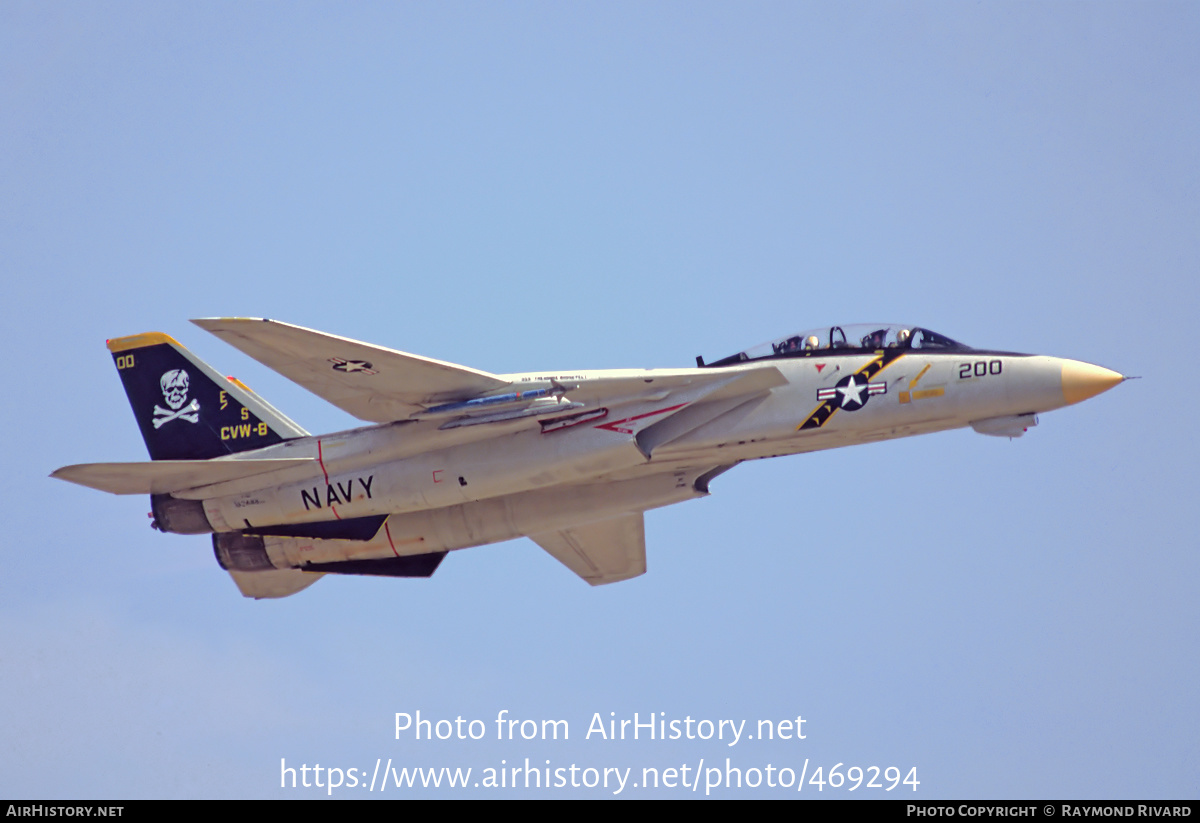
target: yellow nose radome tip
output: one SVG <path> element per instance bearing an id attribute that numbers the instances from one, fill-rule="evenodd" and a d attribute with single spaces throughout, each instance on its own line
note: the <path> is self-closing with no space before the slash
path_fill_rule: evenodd
<path id="1" fill-rule="evenodd" d="M 1063 360 L 1061 381 L 1064 398 L 1067 404 L 1074 404 L 1099 394 L 1122 382 L 1125 378 L 1121 374 L 1099 366 L 1074 360 Z"/>

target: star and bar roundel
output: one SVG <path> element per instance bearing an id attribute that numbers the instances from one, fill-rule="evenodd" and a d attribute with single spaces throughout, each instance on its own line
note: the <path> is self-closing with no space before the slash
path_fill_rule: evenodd
<path id="1" fill-rule="evenodd" d="M 857 371 L 839 380 L 835 386 L 817 389 L 816 399 L 823 402 L 796 428 L 802 430 L 821 428 L 838 410 L 856 411 L 866 405 L 870 397 L 887 393 L 887 384 L 883 381 L 874 381 L 873 377 L 904 355 L 899 351 L 885 350 L 867 363 Z"/>
<path id="2" fill-rule="evenodd" d="M 368 375 L 375 375 L 379 372 L 374 370 L 371 362 L 360 360 L 348 360 L 337 357 L 328 358 L 328 362 L 333 364 L 332 368 L 335 370 L 348 373 L 360 373 Z"/>

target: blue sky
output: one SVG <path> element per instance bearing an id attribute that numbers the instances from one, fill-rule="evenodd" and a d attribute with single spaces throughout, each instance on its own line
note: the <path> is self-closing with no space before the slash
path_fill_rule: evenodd
<path id="1" fill-rule="evenodd" d="M 1200 398 L 1190 372 L 1200 250 L 1199 10 L 1190 3 L 117 4 L 8 2 L 0 10 L 0 238 L 7 446 L 0 616 L 0 795 L 46 797 L 308 797 L 325 790 L 280 790 L 280 765 L 486 767 L 524 763 L 601 768 L 740 767 L 916 767 L 921 786 L 868 797 L 1196 797 L 1200 783 L 1194 413 Z M 494 372 L 546 369 L 685 366 L 817 324 L 894 320 L 927 326 L 972 345 L 1077 358 L 1144 378 L 1054 414 L 1018 442 L 957 432 L 744 465 L 714 481 L 712 497 L 648 514 L 649 574 L 593 591 L 526 540 L 452 554 L 430 581 L 330 578 L 283 602 L 245 602 L 213 559 L 208 539 L 152 533 L 145 498 L 116 498 L 46 478 L 65 463 L 146 459 L 103 340 L 153 329 L 170 333 L 222 372 L 238 376 L 314 433 L 352 427 L 355 421 L 186 322 L 191 316 L 266 316 Z M 806 720 L 804 741 L 603 741 L 583 738 L 593 715 L 631 717 Z M 491 734 L 481 741 L 394 739 L 395 712 L 484 720 Z M 567 719 L 570 741 L 496 741 L 494 720 L 501 709 L 518 719 Z M 469 791 L 465 795 L 610 796 L 601 788 Z M 345 789 L 337 797 L 417 795 Z M 768 796 L 766 786 L 713 796 Z"/>

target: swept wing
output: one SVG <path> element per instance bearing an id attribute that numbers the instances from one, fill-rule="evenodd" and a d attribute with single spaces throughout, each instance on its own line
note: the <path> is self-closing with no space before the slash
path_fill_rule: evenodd
<path id="1" fill-rule="evenodd" d="M 192 322 L 317 395 L 362 420 L 381 423 L 403 419 L 432 405 L 469 398 L 508 386 L 510 382 L 489 373 L 267 319 L 247 318 L 202 318 Z"/>

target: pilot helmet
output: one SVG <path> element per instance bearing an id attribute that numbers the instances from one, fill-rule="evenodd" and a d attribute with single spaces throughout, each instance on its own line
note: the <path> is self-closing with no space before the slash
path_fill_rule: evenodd
<path id="1" fill-rule="evenodd" d="M 907 329 L 900 329 L 897 334 L 897 341 L 902 346 L 907 344 L 912 333 Z"/>
<path id="2" fill-rule="evenodd" d="M 818 347 L 819 343 L 818 337 L 814 335 L 811 335 L 805 339 L 805 350 L 814 350 Z"/>

